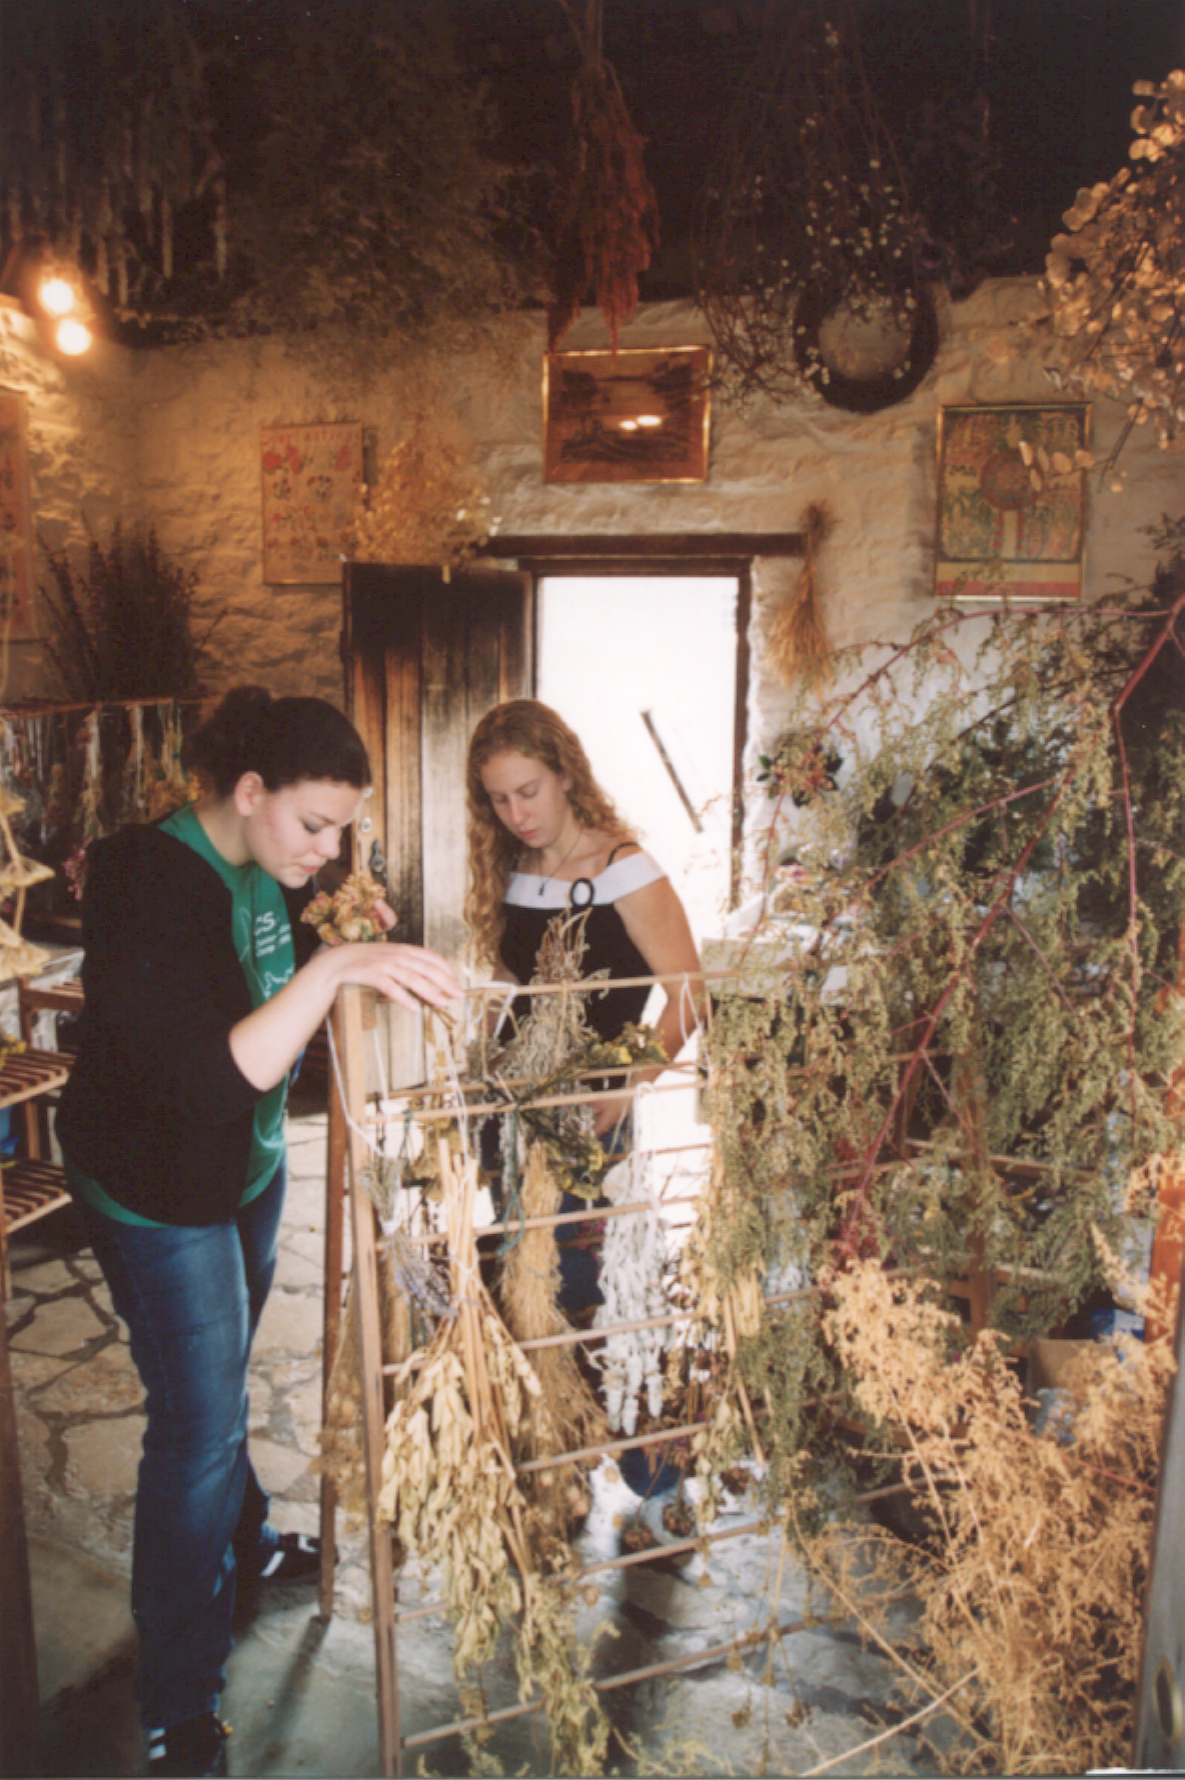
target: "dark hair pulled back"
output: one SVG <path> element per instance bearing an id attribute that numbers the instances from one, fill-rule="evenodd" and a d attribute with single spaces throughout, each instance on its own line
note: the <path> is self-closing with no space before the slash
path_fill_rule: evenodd
<path id="1" fill-rule="evenodd" d="M 220 799 L 229 796 L 244 773 L 257 772 L 269 792 L 307 780 L 326 780 L 363 789 L 372 781 L 366 748 L 353 724 L 331 703 L 316 697 L 274 697 L 262 686 L 242 685 L 228 692 L 207 720 L 187 739 L 182 750 L 182 765 L 206 780 Z"/>

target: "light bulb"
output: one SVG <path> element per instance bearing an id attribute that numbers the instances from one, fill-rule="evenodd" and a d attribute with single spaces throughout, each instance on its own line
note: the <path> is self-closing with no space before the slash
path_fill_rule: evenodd
<path id="1" fill-rule="evenodd" d="M 41 286 L 38 292 L 38 300 L 41 306 L 47 313 L 56 317 L 66 316 L 75 306 L 76 300 L 75 291 L 68 281 L 58 275 L 47 279 Z"/>
<path id="2" fill-rule="evenodd" d="M 641 414 L 636 417 L 637 425 L 643 428 L 655 428 L 662 426 L 662 417 L 654 414 Z"/>
<path id="3" fill-rule="evenodd" d="M 60 322 L 56 330 L 56 343 L 60 351 L 70 356 L 77 356 L 83 353 L 91 346 L 93 337 L 90 329 L 77 319 L 68 317 Z"/>

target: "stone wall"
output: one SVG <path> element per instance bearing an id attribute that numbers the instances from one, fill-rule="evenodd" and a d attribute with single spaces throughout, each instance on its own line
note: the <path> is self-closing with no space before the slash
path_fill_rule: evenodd
<path id="1" fill-rule="evenodd" d="M 114 519 L 134 520 L 139 515 L 133 406 L 128 396 L 133 355 L 101 341 L 82 361 L 62 360 L 44 351 L 35 325 L 19 311 L 0 306 L 0 387 L 25 393 L 27 400 L 32 514 L 37 581 L 45 580 L 45 563 L 36 541 L 41 538 L 53 548 L 70 540 L 82 544 L 85 519 L 105 538 Z M 48 693 L 53 684 L 50 666 L 39 643 L 21 640 L 12 644 L 7 684 L 0 691 L 0 701 Z"/>
<path id="2" fill-rule="evenodd" d="M 31 394 L 35 515 L 44 534 L 60 538 L 84 510 L 99 523 L 118 512 L 154 523 L 165 547 L 200 573 L 202 615 L 225 614 L 211 640 L 208 677 L 215 689 L 249 676 L 282 691 L 310 690 L 341 697 L 338 588 L 266 586 L 261 579 L 259 428 L 270 424 L 362 420 L 372 461 L 396 442 L 418 404 L 461 425 L 485 467 L 502 531 L 574 533 L 793 530 L 810 500 L 826 500 L 838 522 L 820 567 L 826 622 L 835 646 L 903 636 L 926 614 L 932 597 L 937 419 L 942 404 L 1051 399 L 1043 369 L 1051 347 L 1036 325 L 1043 305 L 1033 280 L 992 281 L 963 303 L 942 308 L 942 343 L 935 365 L 912 398 L 870 417 L 829 408 L 813 395 L 782 403 L 715 404 L 708 480 L 698 485 L 545 485 L 541 473 L 542 319 L 513 317 L 484 351 L 460 350 L 432 363 L 379 360 L 361 380 L 269 341 L 131 353 L 109 348 L 75 365 L 52 365 L 6 316 L 0 343 L 2 380 Z M 1136 431 L 1103 489 L 1091 478 L 1086 571 L 1087 597 L 1100 597 L 1123 575 L 1147 576 L 1153 553 L 1141 527 L 1185 507 L 1183 459 L 1159 452 L 1144 428 Z M 756 564 L 749 729 L 752 751 L 767 745 L 792 715 L 797 700 L 770 669 L 764 643 L 778 605 L 793 585 L 797 563 L 772 560 Z M 622 336 L 625 347 L 707 341 L 703 319 L 686 304 L 648 305 Z M 1117 438 L 1125 411 L 1101 398 L 1093 404 L 1093 440 L 1102 458 Z M 601 318 L 587 311 L 564 343 L 572 348 L 605 346 Z M 34 684 L 35 650 L 20 690 Z"/>

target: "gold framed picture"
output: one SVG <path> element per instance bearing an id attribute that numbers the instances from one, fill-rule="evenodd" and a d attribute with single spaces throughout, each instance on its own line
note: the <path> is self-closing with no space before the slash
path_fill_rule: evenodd
<path id="1" fill-rule="evenodd" d="M 712 352 L 705 346 L 639 350 L 558 352 L 546 355 L 543 368 L 544 480 L 550 483 L 693 482 L 707 479 Z"/>
<path id="2" fill-rule="evenodd" d="M 28 441 L 27 398 L 23 392 L 0 388 L 0 634 L 12 639 L 27 639 L 35 634 Z"/>
<path id="3" fill-rule="evenodd" d="M 1092 460 L 1089 450 L 1090 407 L 1087 403 L 950 406 L 940 411 L 938 443 L 938 506 L 935 593 L 942 599 L 1035 603 L 1076 601 L 1081 597 L 1086 506 L 1086 476 Z"/>
<path id="4" fill-rule="evenodd" d="M 261 428 L 261 459 L 263 530 L 263 581 L 272 584 L 330 584 L 340 580 L 342 560 L 350 555 L 355 503 L 363 480 L 362 423 L 336 423 L 321 425 L 285 425 Z"/>

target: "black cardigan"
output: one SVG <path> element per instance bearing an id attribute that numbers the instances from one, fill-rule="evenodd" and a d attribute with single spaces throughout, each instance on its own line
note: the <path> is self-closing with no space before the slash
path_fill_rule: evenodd
<path id="1" fill-rule="evenodd" d="M 229 1030 L 252 1010 L 251 996 L 233 945 L 230 892 L 214 868 L 188 845 L 154 826 L 129 827 L 90 847 L 83 910 L 83 1009 L 77 1061 L 64 1090 L 57 1118 L 58 1137 L 67 1158 L 131 1212 L 174 1225 L 206 1225 L 232 1217 L 246 1184 L 255 1104 L 263 1096 L 242 1074 L 230 1053 Z M 296 918 L 313 893 L 311 885 L 298 893 L 285 890 L 299 967 L 316 947 L 315 935 Z"/>

